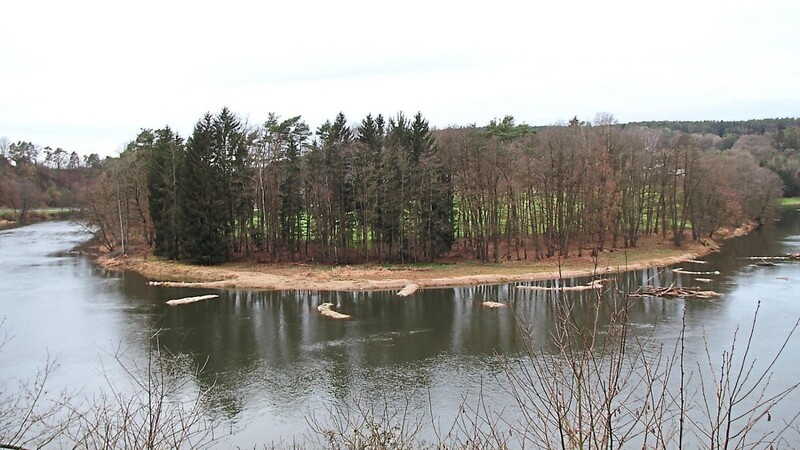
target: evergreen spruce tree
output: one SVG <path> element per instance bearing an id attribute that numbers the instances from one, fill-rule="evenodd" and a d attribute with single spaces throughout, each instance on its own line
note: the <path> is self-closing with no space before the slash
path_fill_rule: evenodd
<path id="1" fill-rule="evenodd" d="M 269 132 L 274 135 L 277 146 L 277 159 L 279 163 L 279 180 L 278 184 L 279 206 L 279 219 L 282 243 L 289 251 L 292 261 L 299 247 L 303 232 L 302 226 L 303 212 L 303 189 L 301 175 L 301 157 L 310 133 L 308 126 L 299 115 L 278 123 L 277 118 L 271 122 Z"/>
<path id="2" fill-rule="evenodd" d="M 408 207 L 409 203 L 413 198 L 412 175 L 414 168 L 411 164 L 411 158 L 409 153 L 411 136 L 410 123 L 404 114 L 398 113 L 397 117 L 390 118 L 385 141 L 386 145 L 382 164 L 383 170 L 383 181 L 381 194 L 386 200 L 383 210 L 383 220 L 381 234 L 388 246 L 389 258 L 404 262 L 410 262 L 410 257 Z"/>
<path id="3" fill-rule="evenodd" d="M 228 243 L 228 248 L 236 252 L 241 251 L 247 251 L 247 224 L 252 216 L 253 206 L 253 200 L 247 184 L 251 177 L 251 169 L 248 165 L 246 139 L 241 121 L 227 108 L 223 108 L 221 112 L 213 118 L 213 145 L 219 160 L 219 166 L 222 172 L 224 182 L 218 195 L 223 198 L 226 206 L 226 221 L 222 230 Z"/>
<path id="4" fill-rule="evenodd" d="M 178 172 L 183 160 L 183 140 L 168 127 L 155 131 L 155 136 L 149 156 L 148 167 L 148 174 L 149 206 L 155 233 L 155 243 L 154 254 L 175 260 L 179 257 L 179 233 L 178 186 Z"/>
<path id="5" fill-rule="evenodd" d="M 381 254 L 383 250 L 381 246 L 383 241 L 381 233 L 383 220 L 383 204 L 387 201 L 382 192 L 383 181 L 382 166 L 382 159 L 385 135 L 385 124 L 383 118 L 380 114 L 374 119 L 371 114 L 363 119 L 356 132 L 356 140 L 364 145 L 368 154 L 366 158 L 365 178 L 362 182 L 365 188 L 364 199 L 365 204 L 361 205 L 360 209 L 364 211 L 363 218 L 366 229 L 372 232 L 372 242 L 377 245 L 377 255 Z"/>
<path id="6" fill-rule="evenodd" d="M 328 121 L 319 128 L 317 132 L 321 140 L 323 159 L 323 171 L 326 185 L 330 194 L 332 214 L 328 216 L 328 228 L 336 237 L 336 245 L 334 245 L 334 262 L 347 262 L 347 249 L 351 246 L 355 225 L 355 192 L 353 176 L 352 144 L 354 140 L 352 131 L 347 125 L 345 116 L 340 112 L 332 123 Z"/>
<path id="7" fill-rule="evenodd" d="M 179 173 L 178 194 L 180 213 L 180 247 L 182 259 L 201 264 L 217 264 L 229 259 L 229 251 L 226 233 L 229 224 L 227 211 L 226 198 L 219 193 L 226 193 L 227 184 L 222 156 L 215 144 L 215 119 L 207 113 L 195 126 L 193 133 L 187 142 L 185 157 Z"/>
<path id="8" fill-rule="evenodd" d="M 415 196 L 416 211 L 418 215 L 416 231 L 420 248 L 417 249 L 419 258 L 430 261 L 448 252 L 455 241 L 455 235 L 453 219 L 454 211 L 452 176 L 444 165 L 437 145 L 426 120 L 422 117 L 421 113 L 417 113 L 411 125 L 411 157 L 415 167 L 413 184 L 417 189 Z"/>

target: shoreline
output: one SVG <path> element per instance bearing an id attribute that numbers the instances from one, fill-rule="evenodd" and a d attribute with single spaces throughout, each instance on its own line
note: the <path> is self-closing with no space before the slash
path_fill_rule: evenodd
<path id="1" fill-rule="evenodd" d="M 75 217 L 77 209 L 71 208 L 62 208 L 57 211 L 38 209 L 34 209 L 29 212 L 28 219 L 26 222 L 22 223 L 17 220 L 10 219 L 4 214 L 0 212 L 0 230 L 6 230 L 47 222 L 65 220 L 69 220 Z M 0 210 L 4 210 L 6 208 L 0 208 Z"/>
<path id="2" fill-rule="evenodd" d="M 136 272 L 162 286 L 220 289 L 271 290 L 360 291 L 383 291 L 398 290 L 413 283 L 424 289 L 498 284 L 512 282 L 539 281 L 609 274 L 655 267 L 663 267 L 698 258 L 719 250 L 719 245 L 710 239 L 690 240 L 678 248 L 660 237 L 648 236 L 638 248 L 604 250 L 597 258 L 572 256 L 563 259 L 553 258 L 535 261 L 516 261 L 497 264 L 483 264 L 468 260 L 444 264 L 391 266 L 372 264 L 345 266 L 334 266 L 317 264 L 232 262 L 216 266 L 197 266 L 144 255 L 113 256 L 108 254 L 94 254 L 93 260 L 107 270 Z M 754 222 L 719 235 L 726 239 L 747 234 L 758 227 Z"/>

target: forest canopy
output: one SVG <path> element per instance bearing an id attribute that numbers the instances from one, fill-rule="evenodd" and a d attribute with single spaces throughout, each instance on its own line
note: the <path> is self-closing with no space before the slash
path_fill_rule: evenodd
<path id="1" fill-rule="evenodd" d="M 129 252 L 131 243 L 141 243 L 160 256 L 210 265 L 245 256 L 261 261 L 378 262 L 427 262 L 453 253 L 485 262 L 595 253 L 611 247 L 636 247 L 642 236 L 658 234 L 680 246 L 685 238 L 700 239 L 749 220 L 764 221 L 772 217 L 775 197 L 800 193 L 800 120 L 774 119 L 739 122 L 654 122 L 619 125 L 611 114 L 600 113 L 591 123 L 574 120 L 558 126 L 531 127 L 508 116 L 480 126 L 432 129 L 422 114 L 368 115 L 353 123 L 340 113 L 314 130 L 299 116 L 284 118 L 272 113 L 261 123 L 253 126 L 225 107 L 219 113 L 202 115 L 187 138 L 169 128 L 143 129 L 118 157 L 102 160 L 50 149 L 43 160 L 32 143 L 5 144 L 0 163 L 4 184 L 0 185 L 0 204 L 17 208 L 26 190 L 33 206 L 67 200 L 44 196 L 47 177 L 69 179 L 70 202 L 79 203 L 101 242 L 111 251 Z"/>

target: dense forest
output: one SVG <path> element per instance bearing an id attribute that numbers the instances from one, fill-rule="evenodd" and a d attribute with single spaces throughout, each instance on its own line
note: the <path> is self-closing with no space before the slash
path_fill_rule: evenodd
<path id="1" fill-rule="evenodd" d="M 186 139 L 168 127 L 142 130 L 118 157 L 100 160 L 94 155 L 85 158 L 47 149 L 42 160 L 31 143 L 5 144 L 1 161 L 0 204 L 22 209 L 24 185 L 37 195 L 28 206 L 79 203 L 102 244 L 110 251 L 128 252 L 134 244 L 151 248 L 156 255 L 210 265 L 243 256 L 264 262 L 313 261 L 336 263 L 375 262 L 426 262 L 448 255 L 463 256 L 486 262 L 590 254 L 612 247 L 635 247 L 643 236 L 657 234 L 679 245 L 685 240 L 711 236 L 722 227 L 736 227 L 747 219 L 769 220 L 776 197 L 800 193 L 800 120 L 788 119 L 739 122 L 660 122 L 619 125 L 610 114 L 600 114 L 590 123 L 575 120 L 556 126 L 532 128 L 507 116 L 484 125 L 433 130 L 422 115 L 368 116 L 351 125 L 342 113 L 313 131 L 301 117 L 282 118 L 272 114 L 259 126 L 249 125 L 226 108 L 217 114 L 204 114 Z"/>
<path id="2" fill-rule="evenodd" d="M 629 123 L 625 126 L 643 127 L 655 129 L 668 130 L 709 137 L 716 141 L 714 146 L 721 150 L 730 150 L 738 143 L 738 147 L 753 153 L 760 165 L 769 168 L 778 174 L 784 184 L 785 196 L 800 196 L 800 184 L 797 177 L 800 172 L 800 118 L 776 118 L 739 121 L 656 121 Z"/>
<path id="3" fill-rule="evenodd" d="M 800 118 L 775 118 L 771 119 L 757 119 L 738 121 L 715 121 L 711 120 L 701 121 L 654 121 L 632 122 L 624 126 L 643 127 L 657 129 L 666 129 L 691 134 L 714 134 L 720 137 L 750 135 L 762 135 L 771 134 L 778 144 L 782 142 L 783 132 L 797 128 L 800 124 Z"/>
<path id="4" fill-rule="evenodd" d="M 101 171 L 101 161 L 97 153 L 81 157 L 76 151 L 70 152 L 60 148 L 53 149 L 49 147 L 41 148 L 30 142 L 20 141 L 13 143 L 6 138 L 0 138 L 0 208 L 8 211 L 2 215 L 22 224 L 28 223 L 32 210 L 43 207 L 72 208 L 80 206 L 84 196 L 83 191 L 88 185 L 87 181 L 93 172 Z"/>

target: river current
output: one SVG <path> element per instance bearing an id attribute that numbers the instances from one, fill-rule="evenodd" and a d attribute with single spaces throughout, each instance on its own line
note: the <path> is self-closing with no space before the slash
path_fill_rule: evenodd
<path id="1" fill-rule="evenodd" d="M 331 406 L 340 401 L 374 401 L 377 397 L 430 412 L 444 425 L 455 417 L 461 404 L 478 395 L 494 409 L 509 409 L 514 403 L 500 383 L 503 357 L 515 358 L 522 350 L 518 320 L 524 321 L 533 341 L 547 348 L 553 329 L 553 293 L 517 290 L 516 284 L 423 290 L 404 300 L 389 292 L 238 291 L 234 290 L 178 289 L 147 285 L 147 280 L 133 273 L 110 273 L 94 265 L 87 257 L 71 251 L 88 237 L 80 225 L 66 222 L 50 222 L 0 232 L 0 337 L 7 337 L 0 353 L 0 380 L 11 390 L 17 381 L 32 378 L 48 359 L 58 364 L 48 381 L 51 392 L 66 390 L 72 395 L 85 396 L 106 390 L 110 381 L 125 374 L 118 361 L 144 361 L 152 347 L 152 336 L 158 332 L 160 345 L 172 352 L 187 355 L 193 366 L 205 367 L 198 375 L 186 372 L 197 389 L 215 385 L 212 409 L 229 435 L 222 437 L 219 445 L 248 447 L 283 440 L 302 440 L 311 435 L 309 418 L 329 415 Z M 768 357 L 778 349 L 800 314 L 800 263 L 784 261 L 773 267 L 757 267 L 746 257 L 800 252 L 800 212 L 787 208 L 781 221 L 761 228 L 750 235 L 725 242 L 722 252 L 706 256 L 707 264 L 686 263 L 677 265 L 694 271 L 719 271 L 703 287 L 723 294 L 711 300 L 642 298 L 631 303 L 628 317 L 635 330 L 650 333 L 656 341 L 672 342 L 685 324 L 687 356 L 697 358 L 726 351 L 737 328 L 747 331 L 759 300 L 761 304 L 753 354 Z M 624 273 L 614 277 L 617 288 L 633 291 L 643 284 L 695 286 L 700 275 L 678 275 L 669 267 Z M 776 385 L 796 383 L 800 337 L 795 336 L 774 369 Z M 320 317 L 315 306 L 325 302 L 335 303 L 337 310 L 354 316 L 352 320 L 338 321 Z M 165 306 L 166 299 L 217 293 L 220 299 L 176 307 Z M 486 299 L 510 304 L 510 308 L 490 309 L 480 306 Z M 580 293 L 575 300 L 591 309 L 590 294 Z M 788 417 L 797 412 L 796 402 L 781 410 Z M 590 279 L 574 279 L 568 284 L 583 284 Z"/>

